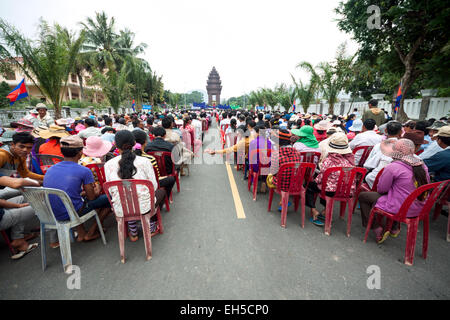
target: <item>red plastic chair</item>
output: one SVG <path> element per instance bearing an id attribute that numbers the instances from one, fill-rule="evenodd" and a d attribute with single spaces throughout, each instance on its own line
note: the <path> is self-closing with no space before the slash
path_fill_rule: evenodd
<path id="1" fill-rule="evenodd" d="M 419 155 L 424 152 L 424 149 L 418 151 L 414 154 Z"/>
<path id="2" fill-rule="evenodd" d="M 253 200 L 256 201 L 257 188 L 258 184 L 259 177 L 263 169 L 267 170 L 270 168 L 271 154 L 271 149 L 256 149 L 251 152 L 249 156 L 249 162 L 248 185 L 248 190 L 250 191 L 253 182 Z M 253 165 L 258 165 L 258 171 L 253 171 Z"/>
<path id="3" fill-rule="evenodd" d="M 319 162 L 321 155 L 321 153 L 319 152 L 300 152 L 300 161 L 303 162 L 313 163 L 317 166 Z"/>
<path id="4" fill-rule="evenodd" d="M 45 175 L 46 172 L 50 167 L 59 162 L 64 161 L 64 158 L 60 156 L 54 155 L 42 154 L 38 154 L 36 155 L 39 161 L 40 165 L 40 167 L 44 175 Z"/>
<path id="5" fill-rule="evenodd" d="M 433 220 L 436 220 L 440 214 L 443 206 L 447 205 L 447 208 L 450 209 L 448 200 L 450 199 L 450 182 L 447 186 L 446 190 L 442 192 L 439 198 L 437 199 L 434 213 Z M 447 232 L 447 236 L 446 239 L 449 243 L 450 241 L 450 213 L 448 216 Z"/>
<path id="6" fill-rule="evenodd" d="M 106 178 L 104 166 L 104 163 L 100 163 L 96 164 L 89 164 L 85 166 L 90 169 L 94 174 L 95 172 L 95 177 L 96 177 L 98 182 L 103 189 L 103 187 L 104 183 L 106 182 Z M 102 193 L 104 193 L 104 192 L 102 188 Z"/>
<path id="7" fill-rule="evenodd" d="M 4 230 L 0 231 L 0 232 L 6 243 L 11 253 L 11 255 L 12 255 L 16 254 L 16 250 L 12 247 L 9 237 L 6 231 Z"/>
<path id="8" fill-rule="evenodd" d="M 112 209 L 114 212 L 114 208 L 110 193 L 112 188 L 117 188 L 120 198 L 120 204 L 122 208 L 123 217 L 116 217 L 118 225 L 118 232 L 121 262 L 125 264 L 125 236 L 127 233 L 127 226 L 126 222 L 131 221 L 141 221 L 143 230 L 146 253 L 146 260 L 151 259 L 152 253 L 152 249 L 150 229 L 150 217 L 157 214 L 158 224 L 157 230 L 154 234 L 158 233 L 163 234 L 163 226 L 159 207 L 155 209 L 155 191 L 152 183 L 147 180 L 131 179 L 125 180 L 105 182 L 103 186 L 105 192 L 111 204 Z M 141 214 L 139 203 L 138 196 L 136 187 L 139 185 L 144 186 L 148 188 L 150 195 L 151 209 L 149 213 L 145 214 Z"/>
<path id="9" fill-rule="evenodd" d="M 423 221 L 423 240 L 422 255 L 425 260 L 427 256 L 429 225 L 429 214 L 433 205 L 439 197 L 445 190 L 450 181 L 449 179 L 445 181 L 427 184 L 418 188 L 405 199 L 397 214 L 390 213 L 376 207 L 371 210 L 369 219 L 364 238 L 364 242 L 366 242 L 375 214 L 386 216 L 388 221 L 387 230 L 391 228 L 393 221 L 407 224 L 407 240 L 404 261 L 405 265 L 412 265 L 414 257 L 419 221 Z M 417 217 L 408 218 L 407 213 L 410 207 L 424 191 L 430 193 L 427 198 L 421 211 Z"/>
<path id="10" fill-rule="evenodd" d="M 287 214 L 289 197 L 291 195 L 295 197 L 295 211 L 299 210 L 298 209 L 300 199 L 302 207 L 302 228 L 304 227 L 305 213 L 305 195 L 308 185 L 312 180 L 316 165 L 312 163 L 308 163 L 304 162 L 300 163 L 294 162 L 282 164 L 277 174 L 278 179 L 276 189 L 270 189 L 269 198 L 268 211 L 270 211 L 274 192 L 280 194 L 282 203 L 281 222 L 281 227 L 286 227 Z M 289 191 L 281 191 L 280 187 L 283 183 L 280 178 L 284 176 L 284 172 L 290 170 L 291 170 L 289 189 Z"/>
<path id="11" fill-rule="evenodd" d="M 346 234 L 348 238 L 350 235 L 352 216 L 353 215 L 361 188 L 362 183 L 367 170 L 363 168 L 353 167 L 334 167 L 326 170 L 323 175 L 321 192 L 319 196 L 326 201 L 325 234 L 329 236 L 331 233 L 332 215 L 333 213 L 334 201 L 340 201 L 340 218 L 343 219 L 347 203 L 349 204 L 348 210 L 347 227 Z M 331 174 L 338 174 L 337 186 L 335 194 L 331 197 L 326 195 L 326 188 L 327 182 Z M 355 184 L 356 189 L 352 191 L 353 184 Z"/>
<path id="12" fill-rule="evenodd" d="M 146 152 L 150 155 L 154 156 L 157 162 L 158 167 L 161 175 L 164 176 L 172 176 L 176 179 L 177 191 L 178 192 L 180 192 L 180 185 L 178 173 L 175 169 L 174 160 L 172 157 L 172 153 L 170 152 L 156 151 L 149 151 L 151 152 Z M 168 172 L 166 166 L 166 157 L 171 157 L 172 161 L 172 169 L 171 174 L 168 174 Z"/>
<path id="13" fill-rule="evenodd" d="M 383 169 L 379 171 L 377 175 L 373 184 L 372 188 L 371 189 L 367 183 L 363 183 L 361 186 L 362 191 L 367 192 L 373 191 L 376 192 L 377 190 L 377 186 L 380 178 L 384 170 L 384 167 Z"/>
<path id="14" fill-rule="evenodd" d="M 373 146 L 359 146 L 354 149 L 353 150 L 353 154 L 356 154 L 357 151 L 362 150 L 363 150 L 361 157 L 357 165 L 357 166 L 362 168 L 364 164 L 371 152 L 373 148 Z"/>
<path id="15" fill-rule="evenodd" d="M 157 169 L 153 166 L 152 165 L 154 172 L 158 185 L 158 189 L 162 188 L 160 186 L 160 182 L 158 173 Z M 167 212 L 170 212 L 169 198 L 166 195 L 165 200 L 165 204 Z M 170 195 L 171 198 L 172 194 L 172 192 Z"/>
<path id="16" fill-rule="evenodd" d="M 222 150 L 225 147 L 226 141 L 225 137 L 225 133 L 221 128 L 220 131 L 220 137 L 222 146 Z"/>

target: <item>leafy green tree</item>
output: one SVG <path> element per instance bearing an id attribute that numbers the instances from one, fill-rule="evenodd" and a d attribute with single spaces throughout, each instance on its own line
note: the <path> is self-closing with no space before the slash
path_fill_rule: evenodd
<path id="1" fill-rule="evenodd" d="M 292 75 L 291 76 L 295 86 L 295 89 L 296 97 L 300 99 L 300 102 L 303 108 L 304 113 L 307 113 L 307 111 L 310 105 L 314 100 L 314 98 L 315 94 L 318 89 L 319 85 L 319 80 L 316 74 L 313 74 L 310 79 L 309 83 L 307 84 L 303 84 L 300 78 L 298 83 Z"/>
<path id="2" fill-rule="evenodd" d="M 403 109 L 403 102 L 409 91 L 413 88 L 413 84 L 418 80 L 428 87 L 450 87 L 450 81 L 448 74 L 450 63 L 445 48 L 449 45 L 450 11 L 446 0 L 410 0 L 406 1 L 388 0 L 348 0 L 340 3 L 336 10 L 341 17 L 338 21 L 338 27 L 347 33 L 351 33 L 353 37 L 361 46 L 358 53 L 361 59 L 373 62 L 380 58 L 384 63 L 388 62 L 393 66 L 391 74 L 395 74 L 398 69 L 401 76 L 397 80 L 397 85 L 391 87 L 391 94 L 395 98 L 398 88 L 401 81 L 403 96 L 398 116 L 402 122 L 408 118 Z M 366 23 L 371 14 L 366 12 L 369 5 L 375 5 L 379 7 L 381 15 L 379 28 L 369 29 Z"/>
<path id="3" fill-rule="evenodd" d="M 84 39 L 84 32 L 82 31 L 78 37 L 74 37 L 71 43 L 67 43 L 66 33 L 62 27 L 57 24 L 53 26 L 49 26 L 45 21 L 41 19 L 39 27 L 39 35 L 37 41 L 32 41 L 26 38 L 14 27 L 9 24 L 0 18 L 0 39 L 4 42 L 5 46 L 1 52 L 3 56 L 1 58 L 10 60 L 16 67 L 20 68 L 23 72 L 50 101 L 54 106 L 56 119 L 61 118 L 61 105 L 66 91 L 70 72 L 73 70 L 76 58 L 79 52 Z M 14 58 L 18 56 L 22 57 L 23 63 L 18 59 Z"/>
<path id="4" fill-rule="evenodd" d="M 4 108 L 9 107 L 10 100 L 5 97 L 11 92 L 11 89 L 8 84 L 4 81 L 3 80 L 0 84 L 0 108 Z"/>
<path id="5" fill-rule="evenodd" d="M 96 70 L 95 69 L 93 78 L 91 79 L 91 83 L 100 85 L 109 102 L 115 111 L 117 113 L 120 106 L 125 100 L 130 98 L 130 93 L 132 86 L 127 81 L 129 70 L 126 62 L 120 71 L 120 72 L 115 71 L 113 67 L 104 74 Z"/>

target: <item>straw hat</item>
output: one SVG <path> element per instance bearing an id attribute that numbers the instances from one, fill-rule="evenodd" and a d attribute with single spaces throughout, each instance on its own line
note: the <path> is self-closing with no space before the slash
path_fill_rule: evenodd
<path id="1" fill-rule="evenodd" d="M 304 119 L 308 119 L 312 117 L 311 116 L 309 113 L 306 113 L 303 117 Z"/>
<path id="2" fill-rule="evenodd" d="M 321 120 L 321 121 L 314 125 L 314 127 L 316 130 L 323 131 L 327 131 L 332 125 L 329 121 L 323 120 Z"/>
<path id="3" fill-rule="evenodd" d="M 57 121 L 56 119 L 56 124 L 60 126 L 65 126 L 69 124 L 68 120 L 66 119 L 58 119 Z"/>
<path id="4" fill-rule="evenodd" d="M 348 143 L 348 139 L 345 133 L 341 132 L 336 132 L 331 136 L 329 141 L 325 148 L 327 153 L 349 154 L 353 153 Z"/>
<path id="5" fill-rule="evenodd" d="M 48 130 L 48 127 L 44 126 L 40 126 L 38 127 L 33 129 L 33 131 L 31 133 L 32 136 L 36 138 L 40 138 L 41 136 L 40 137 L 40 132 Z"/>
<path id="6" fill-rule="evenodd" d="M 357 132 L 361 132 L 362 131 L 363 123 L 361 119 L 358 119 L 353 121 L 352 126 L 349 127 L 349 131 Z"/>
<path id="7" fill-rule="evenodd" d="M 51 125 L 48 130 L 44 130 L 39 132 L 41 138 L 46 139 L 48 139 L 52 137 L 60 137 L 58 138 L 66 137 L 70 135 L 65 129 L 66 128 L 55 125 Z"/>
<path id="8" fill-rule="evenodd" d="M 96 157 L 98 158 L 102 157 L 110 151 L 112 147 L 112 143 L 108 141 L 103 140 L 101 137 L 96 136 L 92 136 L 86 139 L 86 145 L 83 149 L 83 153 L 88 156 L 92 157 Z"/>
<path id="9" fill-rule="evenodd" d="M 414 156 L 415 148 L 414 142 L 408 139 L 403 139 L 405 138 L 400 139 L 390 138 L 392 139 L 387 139 L 381 142 L 380 147 L 381 152 L 385 155 L 392 158 L 394 160 L 399 160 L 408 164 L 412 166 L 418 166 L 423 164 L 423 161 L 419 158 Z"/>

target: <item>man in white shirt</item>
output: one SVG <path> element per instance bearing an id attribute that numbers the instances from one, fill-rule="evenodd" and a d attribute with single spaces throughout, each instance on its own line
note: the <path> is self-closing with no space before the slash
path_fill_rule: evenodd
<path id="1" fill-rule="evenodd" d="M 382 154 L 380 147 L 381 143 L 377 143 L 374 147 L 371 152 L 364 165 L 364 168 L 369 169 L 367 170 L 374 169 L 368 173 L 365 178 L 366 183 L 372 188 L 374 182 L 379 172 L 388 164 L 392 162 L 392 158 Z M 401 137 L 402 131 L 402 124 L 397 121 L 390 121 L 386 126 L 387 138 L 398 139 Z"/>
<path id="2" fill-rule="evenodd" d="M 85 121 L 87 128 L 83 130 L 78 133 L 78 136 L 83 139 L 86 139 L 92 136 L 101 136 L 101 130 L 96 126 L 96 122 L 94 119 L 88 118 Z"/>
<path id="3" fill-rule="evenodd" d="M 201 139 L 202 135 L 202 123 L 201 121 L 197 119 L 197 115 L 198 114 L 194 113 L 191 115 L 192 121 L 191 123 L 195 130 L 195 139 Z"/>
<path id="4" fill-rule="evenodd" d="M 225 126 L 230 124 L 231 118 L 231 114 L 227 113 L 226 113 L 222 116 L 224 117 L 223 119 L 220 123 L 220 128 L 224 127 L 223 128 L 225 131 Z"/>
<path id="5" fill-rule="evenodd" d="M 374 130 L 376 124 L 375 120 L 371 119 L 366 119 L 363 123 L 363 128 L 361 133 L 356 135 L 354 139 L 348 144 L 352 150 L 360 146 L 373 146 L 379 143 L 383 140 L 382 136 L 377 134 Z M 357 166 L 362 155 L 363 151 L 362 150 L 355 153 L 355 163 Z"/>

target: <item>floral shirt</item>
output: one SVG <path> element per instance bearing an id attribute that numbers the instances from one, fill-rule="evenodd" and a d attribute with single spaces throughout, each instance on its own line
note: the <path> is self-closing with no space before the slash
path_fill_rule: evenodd
<path id="1" fill-rule="evenodd" d="M 318 176 L 317 176 L 315 180 L 321 190 L 322 184 L 323 175 L 326 170 L 330 168 L 337 167 L 355 167 L 355 162 L 353 154 L 346 154 L 342 155 L 337 153 L 329 153 L 327 157 L 323 161 L 320 168 L 320 172 Z M 328 177 L 327 184 L 325 191 L 330 192 L 336 192 L 337 186 L 339 176 L 339 172 L 334 172 Z M 352 187 L 352 191 L 356 189 L 356 184 L 354 183 Z"/>

